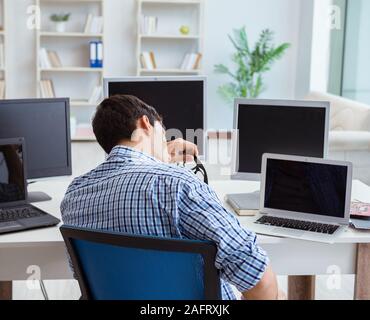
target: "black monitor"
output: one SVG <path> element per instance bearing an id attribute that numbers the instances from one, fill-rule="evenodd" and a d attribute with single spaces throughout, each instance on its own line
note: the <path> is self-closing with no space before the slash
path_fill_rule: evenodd
<path id="1" fill-rule="evenodd" d="M 71 152 L 70 119 L 70 110 L 69 99 L 65 98 L 56 98 L 54 99 L 38 99 L 0 100 L 0 139 L 5 138 L 24 137 L 28 150 L 26 159 L 27 169 L 27 179 L 29 180 L 72 175 Z"/>
<path id="2" fill-rule="evenodd" d="M 233 154 L 233 178 L 245 180 L 260 180 L 262 158 L 263 154 L 268 153 L 323 158 L 327 156 L 328 143 L 329 113 L 330 104 L 326 102 L 298 101 L 265 100 L 236 99 L 235 110 L 234 129 L 237 133 L 237 137 L 234 141 Z"/>
<path id="3" fill-rule="evenodd" d="M 180 137 L 197 144 L 201 156 L 206 154 L 204 149 L 206 112 L 205 95 L 206 86 L 204 77 L 135 77 L 133 78 L 105 79 L 104 83 L 105 93 L 106 97 L 122 94 L 135 96 L 156 109 L 159 114 L 163 117 L 163 121 L 167 131 L 167 139 L 169 140 Z"/>

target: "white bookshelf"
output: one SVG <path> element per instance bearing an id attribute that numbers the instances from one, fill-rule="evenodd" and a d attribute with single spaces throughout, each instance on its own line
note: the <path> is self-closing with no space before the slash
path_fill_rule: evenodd
<path id="1" fill-rule="evenodd" d="M 6 93 L 7 89 L 7 77 L 8 71 L 7 62 L 7 58 L 6 51 L 8 38 L 7 37 L 7 21 L 6 10 L 7 0 L 0 0 L 0 42 L 3 46 L 3 65 L 0 65 L 0 80 L 5 82 L 4 83 L 4 87 L 5 86 L 3 95 L 1 97 L 0 95 L 0 99 L 5 99 L 7 95 Z"/>
<path id="2" fill-rule="evenodd" d="M 84 28 L 88 14 L 92 14 L 95 16 L 103 16 L 104 21 L 104 0 L 36 0 L 36 5 L 40 6 L 41 10 L 41 29 L 36 31 L 36 68 L 37 96 L 41 98 L 41 89 L 40 84 L 41 80 L 52 80 L 53 85 L 56 97 L 69 97 L 71 104 L 71 126 L 84 127 L 88 124 L 91 124 L 91 118 L 98 102 L 90 103 L 89 99 L 96 85 L 103 87 L 104 69 L 104 60 L 103 63 L 103 68 L 91 68 L 89 64 L 89 58 L 90 52 L 89 45 L 90 41 L 102 41 L 104 47 L 104 25 L 102 33 L 85 33 Z M 62 67 L 42 68 L 40 61 L 40 48 L 56 51 L 62 63 Z M 65 32 L 57 32 L 49 18 L 51 14 L 66 13 L 71 13 Z M 72 141 L 95 141 L 93 134 L 80 136 L 73 134 Z"/>
<path id="3" fill-rule="evenodd" d="M 137 62 L 137 75 L 197 75 L 202 73 L 203 57 L 203 51 L 204 29 L 203 23 L 204 17 L 204 0 L 137 0 L 137 48 L 136 52 Z M 198 53 L 202 54 L 202 60 L 198 69 L 184 70 L 180 68 L 187 53 Z M 157 29 L 154 33 L 146 34 L 143 32 L 142 23 L 143 16 L 157 17 L 158 21 Z M 141 56 L 142 52 L 153 52 L 156 60 L 156 68 L 153 70 L 143 68 L 141 61 Z M 180 31 L 180 26 L 185 26 L 189 27 L 189 35 L 183 35 Z"/>

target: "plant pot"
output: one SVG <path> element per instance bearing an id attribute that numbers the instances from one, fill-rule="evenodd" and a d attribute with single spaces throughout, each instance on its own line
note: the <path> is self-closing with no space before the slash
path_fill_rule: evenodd
<path id="1" fill-rule="evenodd" d="M 56 22 L 55 24 L 55 28 L 56 32 L 58 32 L 62 33 L 66 31 L 66 22 Z"/>

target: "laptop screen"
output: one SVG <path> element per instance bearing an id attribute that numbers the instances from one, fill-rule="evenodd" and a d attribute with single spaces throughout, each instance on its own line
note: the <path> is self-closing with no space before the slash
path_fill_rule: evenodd
<path id="1" fill-rule="evenodd" d="M 345 218 L 346 193 L 348 168 L 347 166 L 333 165 L 293 161 L 272 159 L 267 159 L 265 195 L 264 203 L 266 208 L 332 217 L 335 218 Z"/>
<path id="2" fill-rule="evenodd" d="M 23 149 L 22 144 L 0 144 L 0 204 L 22 201 L 26 200 L 26 195 L 24 174 L 23 163 Z"/>

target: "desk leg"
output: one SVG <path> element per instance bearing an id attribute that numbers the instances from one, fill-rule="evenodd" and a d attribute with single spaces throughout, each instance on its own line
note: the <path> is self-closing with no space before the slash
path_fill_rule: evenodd
<path id="1" fill-rule="evenodd" d="M 315 276 L 289 276 L 288 279 L 288 300 L 315 300 Z"/>
<path id="2" fill-rule="evenodd" d="M 0 300 L 12 300 L 12 281 L 1 281 L 0 284 Z"/>
<path id="3" fill-rule="evenodd" d="M 370 300 L 370 244 L 358 244 L 357 259 L 355 287 L 355 300 Z"/>

